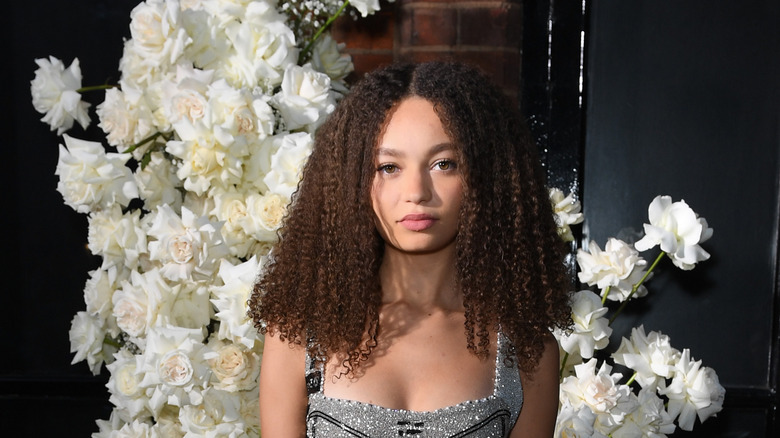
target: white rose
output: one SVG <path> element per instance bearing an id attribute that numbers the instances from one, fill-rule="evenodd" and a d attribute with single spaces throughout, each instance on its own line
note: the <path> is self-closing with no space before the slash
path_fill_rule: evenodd
<path id="1" fill-rule="evenodd" d="M 32 103 L 36 110 L 44 115 L 42 121 L 50 125 L 52 130 L 56 130 L 59 135 L 71 128 L 75 119 L 85 129 L 89 126 L 90 122 L 88 113 L 89 103 L 81 101 L 81 94 L 76 91 L 81 88 L 82 75 L 77 57 L 66 70 L 61 60 L 50 56 L 48 60 L 43 58 L 34 60 L 39 67 L 35 72 L 35 77 L 31 82 Z"/>
<path id="2" fill-rule="evenodd" d="M 125 164 L 131 158 L 129 154 L 106 153 L 103 147 L 100 143 L 81 140 L 64 135 L 65 146 L 59 145 L 59 158 L 55 172 L 59 179 L 57 191 L 61 193 L 66 204 L 78 212 L 83 213 L 109 207 L 115 204 L 127 206 L 131 200 L 138 197 L 138 189 L 132 177 L 132 173 Z"/>
<path id="3" fill-rule="evenodd" d="M 234 87 L 253 87 L 259 84 L 266 90 L 270 90 L 279 85 L 286 67 L 297 62 L 298 52 L 293 31 L 281 20 L 271 21 L 261 16 L 247 16 L 240 20 L 234 20 L 226 26 L 225 33 L 232 45 L 234 50 L 223 60 L 217 71 L 218 76 L 224 78 Z"/>
<path id="4" fill-rule="evenodd" d="M 554 437 L 567 438 L 591 438 L 604 436 L 594 430 L 594 423 L 596 419 L 596 415 L 586 404 L 575 409 L 570 403 L 566 402 L 561 404 L 556 422 Z"/>
<path id="5" fill-rule="evenodd" d="M 562 348 L 567 352 L 571 353 L 578 352 L 582 358 L 592 358 L 595 349 L 604 349 L 608 344 L 610 335 L 612 331 L 607 320 L 604 316 L 608 309 L 602 305 L 599 296 L 588 290 L 582 290 L 573 294 L 571 302 L 573 324 L 573 330 L 569 334 L 557 329 L 554 333 Z"/>
<path id="6" fill-rule="evenodd" d="M 169 323 L 169 307 L 177 295 L 181 285 L 172 286 L 165 282 L 160 273 L 159 269 L 153 269 L 142 274 L 137 271 L 132 271 L 130 281 L 122 281 L 122 287 L 115 292 L 112 298 L 113 306 L 113 314 L 119 327 L 132 337 L 133 341 L 142 346 L 144 342 L 140 339 L 145 337 L 149 328 Z"/>
<path id="7" fill-rule="evenodd" d="M 246 256 L 249 249 L 255 240 L 246 234 L 242 225 L 248 213 L 243 193 L 234 188 L 229 190 L 219 189 L 212 191 L 211 196 L 215 202 L 215 208 L 209 213 L 224 223 L 222 233 L 226 244 L 230 249 L 231 255 L 242 258 Z"/>
<path id="8" fill-rule="evenodd" d="M 143 63 L 159 69 L 164 69 L 176 64 L 183 54 L 185 48 L 191 41 L 180 20 L 180 8 L 177 1 L 169 0 L 148 0 L 137 5 L 130 13 L 130 29 L 131 39 Z"/>
<path id="9" fill-rule="evenodd" d="M 211 350 L 206 356 L 213 373 L 214 387 L 223 391 L 232 392 L 250 390 L 257 387 L 260 368 L 260 357 L 256 352 L 246 350 L 237 344 L 223 342 L 223 341 L 214 340 L 208 344 Z"/>
<path id="10" fill-rule="evenodd" d="M 347 89 L 343 81 L 354 69 L 351 57 L 347 54 L 341 52 L 345 48 L 345 43 L 337 43 L 331 37 L 330 33 L 324 33 L 318 40 L 313 49 L 311 59 L 311 64 L 316 70 L 326 74 L 331 78 L 331 85 L 341 93 L 346 93 Z"/>
<path id="11" fill-rule="evenodd" d="M 115 361 L 111 364 L 107 365 L 110 375 L 109 379 L 106 385 L 109 391 L 110 395 L 109 401 L 117 407 L 115 411 L 124 421 L 129 422 L 140 417 L 148 417 L 152 415 L 146 408 L 147 399 L 143 390 L 140 386 L 140 381 L 137 374 L 136 361 L 135 356 L 125 349 L 121 349 L 114 355 Z"/>
<path id="12" fill-rule="evenodd" d="M 576 258 L 580 269 L 578 276 L 579 280 L 591 286 L 597 285 L 601 292 L 602 297 L 609 290 L 607 298 L 614 301 L 625 301 L 631 293 L 633 286 L 643 279 L 647 262 L 639 256 L 637 251 L 626 243 L 618 239 L 610 238 L 607 243 L 603 252 L 594 241 L 589 242 L 587 251 L 578 250 Z M 641 285 L 631 297 L 641 297 L 647 295 L 647 289 Z"/>
<path id="13" fill-rule="evenodd" d="M 146 232 L 141 228 L 140 215 L 140 210 L 136 210 L 123 214 L 121 207 L 114 204 L 111 208 L 92 213 L 89 217 L 88 238 L 88 247 L 93 254 L 101 256 L 103 259 L 101 268 L 106 269 L 116 266 L 123 266 L 132 270 L 138 267 L 140 256 L 147 252 Z"/>
<path id="14" fill-rule="evenodd" d="M 196 328 L 208 325 L 213 315 L 213 308 L 210 304 L 209 299 L 209 294 L 207 286 L 194 282 L 182 282 L 175 299 L 171 304 L 169 310 L 169 319 L 170 323 L 180 327 Z"/>
<path id="15" fill-rule="evenodd" d="M 700 218 L 684 201 L 672 202 L 670 196 L 657 196 L 651 203 L 648 209 L 650 224 L 644 224 L 645 236 L 634 244 L 638 251 L 645 251 L 657 245 L 672 259 L 674 264 L 681 269 L 686 270 L 693 269 L 698 262 L 706 260 L 711 256 L 698 245 L 712 237 L 713 232 L 704 218 Z"/>
<path id="16" fill-rule="evenodd" d="M 272 192 L 265 195 L 249 194 L 246 199 L 246 203 L 247 215 L 242 218 L 241 224 L 246 234 L 261 242 L 277 242 L 277 232 L 286 213 L 286 209 L 290 200 Z"/>
<path id="17" fill-rule="evenodd" d="M 166 404 L 181 407 L 191 404 L 196 405 L 203 402 L 202 392 L 210 377 L 210 371 L 204 357 L 206 350 L 203 340 L 203 328 L 193 329 L 169 326 L 151 328 L 148 333 L 146 346 L 141 355 L 136 356 L 136 367 L 141 381 L 140 385 L 144 390 L 149 400 L 148 405 L 154 416 L 158 416 Z"/>
<path id="18" fill-rule="evenodd" d="M 300 132 L 290 134 L 282 135 L 282 139 L 277 149 L 271 157 L 271 167 L 269 171 L 262 180 L 269 189 L 269 191 L 280 195 L 287 199 L 291 199 L 293 192 L 297 189 L 303 170 L 303 168 L 312 150 L 313 142 L 312 136 L 307 133 Z"/>
<path id="19" fill-rule="evenodd" d="M 242 435 L 244 425 L 239 421 L 241 418 L 239 413 L 240 403 L 238 399 L 231 394 L 214 388 L 207 388 L 203 393 L 203 403 L 196 405 L 189 404 L 181 407 L 178 418 L 187 436 L 212 437 L 237 437 Z"/>
<path id="20" fill-rule="evenodd" d="M 313 132 L 335 108 L 335 99 L 331 91 L 331 81 L 328 75 L 314 70 L 309 63 L 303 66 L 291 65 L 284 71 L 284 76 L 281 86 L 281 91 L 274 95 L 274 102 L 281 114 L 288 130 L 294 130 L 305 127 L 309 132 Z"/>
<path id="21" fill-rule="evenodd" d="M 105 100 L 97 106 L 96 111 L 100 121 L 98 126 L 107 134 L 106 138 L 109 144 L 118 148 L 119 152 L 123 152 L 133 145 L 153 134 L 154 126 L 153 116 L 146 102 L 142 91 L 133 87 L 125 82 L 121 90 L 114 88 L 106 90 Z"/>
<path id="22" fill-rule="evenodd" d="M 244 162 L 244 173 L 242 179 L 242 185 L 249 187 L 253 187 L 260 193 L 268 192 L 268 188 L 263 179 L 271 170 L 271 157 L 277 150 L 284 138 L 284 135 L 269 136 L 259 142 L 253 142 L 249 144 L 249 155 Z"/>
<path id="23" fill-rule="evenodd" d="M 151 212 L 161 205 L 168 205 L 175 209 L 179 209 L 182 204 L 182 195 L 180 190 L 182 186 L 182 181 L 176 176 L 176 168 L 174 164 L 160 152 L 152 152 L 149 156 L 149 160 L 146 166 L 142 167 L 138 167 L 134 176 L 138 187 L 140 196 L 144 202 L 144 208 Z"/>
<path id="24" fill-rule="evenodd" d="M 211 286 L 211 292 L 214 298 L 211 300 L 217 310 L 215 317 L 220 323 L 217 334 L 220 339 L 228 340 L 244 346 L 248 349 L 255 349 L 259 343 L 262 349 L 262 342 L 258 331 L 254 326 L 254 322 L 248 315 L 248 301 L 252 293 L 255 281 L 261 266 L 261 262 L 258 257 L 254 256 L 245 262 L 235 265 L 226 260 L 222 261 L 218 275 L 222 282 L 221 286 Z"/>
<path id="25" fill-rule="evenodd" d="M 71 363 L 74 364 L 86 359 L 92 375 L 98 375 L 102 364 L 114 351 L 104 351 L 104 345 L 103 341 L 106 334 L 99 319 L 83 311 L 79 311 L 74 317 L 71 322 L 71 327 L 69 332 L 70 346 L 70 352 L 76 353 Z"/>
<path id="26" fill-rule="evenodd" d="M 154 214 L 153 222 L 147 234 L 155 239 L 148 244 L 150 259 L 162 263 L 161 273 L 169 280 L 176 281 L 189 279 L 202 280 L 207 280 L 215 273 L 220 259 L 228 255 L 228 250 L 224 243 L 220 231 L 221 224 L 212 222 L 205 216 L 196 217 L 189 209 L 182 207 L 180 218 L 168 205 L 161 205 Z"/>

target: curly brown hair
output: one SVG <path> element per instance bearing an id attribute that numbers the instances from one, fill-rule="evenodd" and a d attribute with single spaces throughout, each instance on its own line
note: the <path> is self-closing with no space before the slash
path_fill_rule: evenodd
<path id="1" fill-rule="evenodd" d="M 456 241 L 456 272 L 465 310 L 465 330 L 469 351 L 484 358 L 490 349 L 490 334 L 500 330 L 512 340 L 511 355 L 525 372 L 535 369 L 551 327 L 567 328 L 571 321 L 568 300 L 569 282 L 564 264 L 565 246 L 558 236 L 537 152 L 519 112 L 482 71 L 461 63 L 439 61 L 420 64 L 395 64 L 368 74 L 355 86 L 316 133 L 315 144 L 280 232 L 280 239 L 255 286 L 249 305 L 249 313 L 261 333 L 278 333 L 283 340 L 305 346 L 313 359 L 324 360 L 335 354 L 346 354 L 345 367 L 355 370 L 367 359 L 376 343 L 381 294 L 378 272 L 385 244 L 375 227 L 370 191 L 375 171 L 375 149 L 394 109 L 404 99 L 415 95 L 430 101 L 457 150 L 464 184 L 464 192 Z"/>

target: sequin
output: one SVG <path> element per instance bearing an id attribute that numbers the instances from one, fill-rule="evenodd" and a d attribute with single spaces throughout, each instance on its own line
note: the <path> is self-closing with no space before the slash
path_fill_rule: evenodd
<path id="1" fill-rule="evenodd" d="M 322 374 L 320 369 L 311 367 L 311 361 L 307 358 L 307 385 L 309 389 L 309 403 L 307 415 L 307 436 L 311 438 L 322 437 L 350 438 L 355 437 L 417 437 L 421 438 L 466 437 L 482 438 L 493 437 L 508 437 L 522 407 L 523 393 L 519 373 L 516 366 L 510 367 L 505 366 L 502 344 L 507 341 L 499 332 L 493 393 L 488 397 L 464 402 L 432 411 L 413 411 L 387 408 L 357 401 L 327 397 L 323 393 Z"/>

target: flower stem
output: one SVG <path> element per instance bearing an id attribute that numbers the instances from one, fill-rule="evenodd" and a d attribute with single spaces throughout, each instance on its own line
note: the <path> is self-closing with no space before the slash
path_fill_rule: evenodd
<path id="1" fill-rule="evenodd" d="M 107 334 L 106 334 L 104 338 L 103 343 L 114 347 L 118 349 L 122 346 L 118 341 L 112 338 Z"/>
<path id="2" fill-rule="evenodd" d="M 102 85 L 99 85 L 82 87 L 76 90 L 76 92 L 81 93 L 92 91 L 107 90 L 105 89 L 115 88 L 119 86 L 117 85 L 106 84 Z"/>
<path id="3" fill-rule="evenodd" d="M 638 372 L 635 372 L 632 376 L 626 383 L 627 386 L 630 386 L 634 381 L 638 374 Z"/>
<path id="4" fill-rule="evenodd" d="M 608 296 L 610 292 L 611 286 L 607 286 L 604 290 L 604 294 L 601 301 L 601 305 L 604 306 Z"/>
<path id="5" fill-rule="evenodd" d="M 160 132 L 156 132 L 156 133 L 149 136 L 143 139 L 137 143 L 132 145 L 126 150 L 125 149 L 124 153 L 131 153 L 138 148 L 145 144 L 154 140 L 158 137 L 160 136 L 164 136 L 164 134 Z"/>
<path id="6" fill-rule="evenodd" d="M 349 3 L 349 0 L 345 0 L 341 7 L 337 10 L 335 14 L 328 18 L 325 24 L 321 27 L 318 30 L 299 55 L 298 64 L 301 65 L 310 58 L 310 53 L 314 45 L 317 40 L 321 35 L 341 14 Z"/>
<path id="7" fill-rule="evenodd" d="M 560 366 L 559 375 L 559 381 L 561 381 L 563 377 L 563 372 L 565 368 L 565 366 L 569 357 L 569 353 L 567 352 L 564 356 Z"/>
<path id="8" fill-rule="evenodd" d="M 664 255 L 666 255 L 667 252 L 661 251 L 649 269 L 645 273 L 641 279 L 633 286 L 631 291 L 627 298 L 623 301 L 619 307 L 609 320 L 609 326 L 616 318 L 623 310 L 641 285 L 648 277 L 661 260 Z"/>

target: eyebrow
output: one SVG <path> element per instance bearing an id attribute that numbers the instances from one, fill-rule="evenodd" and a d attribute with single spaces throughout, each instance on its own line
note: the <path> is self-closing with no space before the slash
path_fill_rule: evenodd
<path id="1" fill-rule="evenodd" d="M 390 148 L 383 147 L 379 147 L 376 151 L 376 156 L 383 155 L 395 157 L 403 157 L 404 153 L 398 150 Z M 434 155 L 444 151 L 454 149 L 451 143 L 441 143 L 434 146 L 430 151 L 430 155 Z"/>

